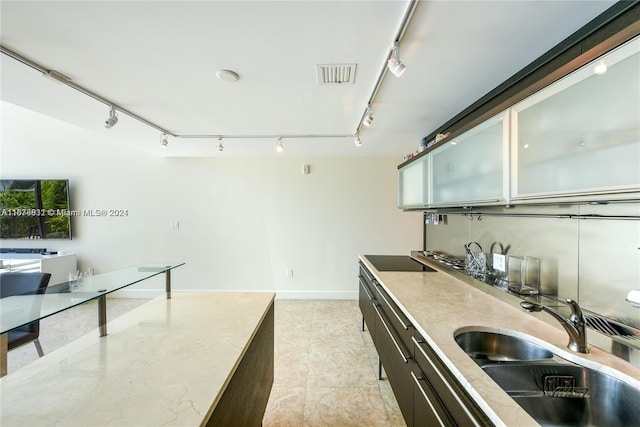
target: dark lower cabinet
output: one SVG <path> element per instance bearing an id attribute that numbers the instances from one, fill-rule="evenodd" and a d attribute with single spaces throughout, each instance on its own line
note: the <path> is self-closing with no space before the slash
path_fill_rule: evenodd
<path id="1" fill-rule="evenodd" d="M 408 426 L 489 426 L 493 425 L 483 412 L 471 398 L 428 344 L 416 330 L 403 312 L 364 264 L 360 262 L 359 289 L 359 304 L 363 317 L 363 331 L 366 324 L 375 346 L 382 366 L 396 398 L 399 407 Z"/>
<path id="2" fill-rule="evenodd" d="M 261 427 L 274 379 L 274 307 L 273 302 L 269 309 L 225 390 L 216 405 L 209 419 L 206 423 L 206 427 Z"/>
<path id="3" fill-rule="evenodd" d="M 380 366 L 383 367 L 407 425 L 413 425 L 413 391 L 409 382 L 410 377 L 414 364 L 412 360 L 410 347 L 405 344 L 407 332 L 411 334 L 408 322 L 390 309 L 387 295 L 381 296 L 382 289 L 369 270 L 360 262 L 359 279 L 359 305 L 363 318 L 363 331 L 366 324 L 379 356 Z M 402 323 L 403 337 L 397 331 L 398 321 Z M 394 316 L 391 320 L 389 316 Z"/>
<path id="4" fill-rule="evenodd" d="M 430 411 L 433 406 L 441 423 L 435 424 L 424 423 L 416 424 L 421 426 L 438 425 L 471 427 L 472 426 L 492 426 L 493 424 L 464 389 L 422 336 L 417 331 L 413 339 L 414 345 L 414 354 L 417 368 L 418 386 L 423 385 L 423 389 L 430 390 L 434 397 L 428 404 L 422 404 L 423 408 L 415 408 L 414 410 L 423 410 Z M 425 391 L 424 397 L 429 396 L 429 391 Z"/>
<path id="5" fill-rule="evenodd" d="M 432 386 L 418 367 L 416 371 L 411 373 L 414 384 L 413 389 L 414 406 L 413 407 L 413 426 L 420 427 L 445 426 L 454 426 L 455 422 L 451 418 L 447 410 L 441 402 Z"/>
<path id="6" fill-rule="evenodd" d="M 375 334 L 373 340 L 377 350 L 381 364 L 386 374 L 406 423 L 409 426 L 413 425 L 413 391 L 409 382 L 413 364 L 410 353 L 404 346 L 397 333 L 393 328 L 378 304 L 373 304 L 376 311 L 377 319 Z"/>
<path id="7" fill-rule="evenodd" d="M 372 337 L 375 333 L 375 326 L 376 316 L 373 304 L 374 304 L 374 300 L 373 293 L 363 276 L 359 276 L 359 306 L 363 317 L 362 324 L 362 330 L 365 331 L 365 324 Z"/>

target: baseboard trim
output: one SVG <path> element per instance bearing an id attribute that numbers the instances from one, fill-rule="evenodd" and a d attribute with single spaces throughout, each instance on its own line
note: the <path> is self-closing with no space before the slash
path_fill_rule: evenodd
<path id="1" fill-rule="evenodd" d="M 289 300 L 293 300 L 297 299 L 304 300 L 358 300 L 358 293 L 355 291 L 293 291 L 287 290 L 283 291 L 271 290 L 258 291 L 254 290 L 172 290 L 172 293 L 187 292 L 276 292 L 276 299 Z M 164 290 L 140 289 L 124 289 L 108 294 L 108 298 L 126 298 L 151 299 L 157 296 L 164 294 Z"/>
<path id="2" fill-rule="evenodd" d="M 358 300 L 358 293 L 355 291 L 286 291 L 276 291 L 276 299 L 291 300 L 295 299 L 322 300 Z"/>

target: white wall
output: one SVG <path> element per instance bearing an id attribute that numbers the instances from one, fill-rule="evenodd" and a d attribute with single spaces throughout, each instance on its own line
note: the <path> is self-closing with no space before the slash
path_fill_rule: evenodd
<path id="1" fill-rule="evenodd" d="M 325 298 L 355 298 L 357 294 L 357 255 L 364 253 L 406 254 L 422 245 L 420 213 L 402 213 L 396 207 L 397 165 L 401 159 L 394 157 L 305 158 L 162 158 L 114 140 L 6 103 L 1 103 L 0 174 L 1 178 L 70 178 L 73 209 L 128 209 L 128 217 L 75 217 L 72 224 L 74 237 L 71 241 L 48 240 L 43 242 L 7 240 L 0 242 L 4 247 L 46 247 L 50 250 L 68 250 L 78 253 L 80 269 L 94 267 L 97 273 L 146 262 L 183 261 L 187 264 L 174 272 L 173 285 L 175 290 L 276 290 L 280 297 Z M 136 286 L 140 289 L 161 287 L 160 280 Z M 311 164 L 311 174 L 302 175 L 302 164 Z M 180 221 L 179 230 L 170 229 L 170 221 Z M 288 268 L 294 269 L 294 278 L 286 278 Z"/>

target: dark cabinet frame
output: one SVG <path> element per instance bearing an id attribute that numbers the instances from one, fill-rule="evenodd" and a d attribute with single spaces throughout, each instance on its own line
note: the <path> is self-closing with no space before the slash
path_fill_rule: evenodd
<path id="1" fill-rule="evenodd" d="M 359 266 L 359 305 L 363 316 L 362 327 L 363 332 L 366 325 L 376 348 L 379 358 L 378 376 L 381 380 L 383 367 L 406 423 L 410 426 L 487 426 L 494 425 L 464 389 L 412 324 L 406 315 L 398 306 L 365 265 L 361 262 Z"/>

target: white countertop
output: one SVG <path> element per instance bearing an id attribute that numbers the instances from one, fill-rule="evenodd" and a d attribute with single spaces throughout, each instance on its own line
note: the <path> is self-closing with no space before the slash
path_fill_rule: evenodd
<path id="1" fill-rule="evenodd" d="M 458 345 L 453 338 L 457 331 L 466 327 L 483 327 L 497 332 L 506 331 L 527 335 L 532 341 L 546 346 L 550 344 L 555 347 L 553 351 L 562 357 L 622 378 L 640 389 L 640 369 L 597 348 L 590 347 L 590 354 L 578 354 L 567 350 L 568 336 L 557 321 L 545 313 L 527 313 L 517 305 L 497 298 L 458 279 L 447 273 L 438 264 L 428 263 L 437 272 L 379 272 L 364 256 L 360 258 L 424 337 L 460 382 L 495 424 L 510 426 L 539 425 L 485 373 Z"/>
<path id="2" fill-rule="evenodd" d="M 1 399 L 0 426 L 75 425 L 149 426 L 170 425 L 180 426 L 197 425 L 207 419 L 216 404 L 274 299 L 274 293 L 174 293 L 169 301 L 162 295 L 108 323 L 108 336 L 100 338 L 95 331 L 0 379 Z"/>

